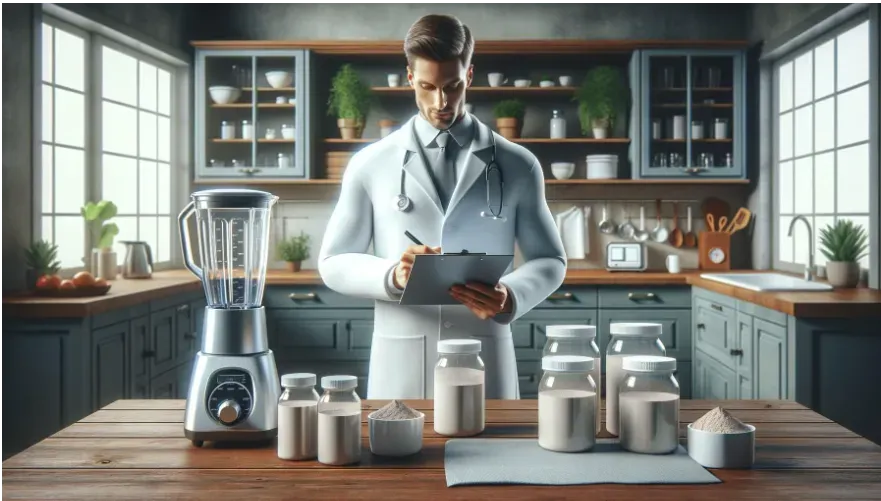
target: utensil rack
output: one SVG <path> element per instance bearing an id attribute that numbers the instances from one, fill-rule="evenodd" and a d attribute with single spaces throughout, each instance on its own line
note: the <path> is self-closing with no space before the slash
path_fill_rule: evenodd
<path id="1" fill-rule="evenodd" d="M 639 211 L 637 205 L 641 205 L 646 206 L 645 214 L 646 220 L 657 218 L 657 212 L 655 209 L 657 199 L 593 199 L 589 200 L 581 199 L 549 199 L 548 204 L 564 204 L 568 203 L 586 206 L 612 204 L 624 204 L 624 213 L 631 217 L 638 217 Z M 697 225 L 704 219 L 699 205 L 703 200 L 685 199 L 661 199 L 662 207 L 666 205 L 680 204 L 685 206 L 692 205 L 698 205 L 696 210 L 692 210 L 693 225 Z M 680 220 L 680 226 L 684 227 L 687 215 L 687 208 L 680 207 L 678 213 Z M 671 213 L 664 213 L 662 210 L 661 219 L 672 219 L 674 215 L 671 208 Z M 620 216 L 620 214 L 610 214 L 610 218 L 613 219 Z"/>

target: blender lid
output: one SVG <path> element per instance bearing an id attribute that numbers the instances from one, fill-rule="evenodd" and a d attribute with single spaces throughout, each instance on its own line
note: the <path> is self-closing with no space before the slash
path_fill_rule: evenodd
<path id="1" fill-rule="evenodd" d="M 269 208 L 280 198 L 268 192 L 258 190 L 231 188 L 216 189 L 204 190 L 192 193 L 191 197 L 195 203 L 196 208 Z"/>

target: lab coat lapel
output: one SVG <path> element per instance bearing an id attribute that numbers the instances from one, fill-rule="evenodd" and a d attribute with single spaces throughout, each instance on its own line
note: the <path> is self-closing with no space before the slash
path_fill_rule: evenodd
<path id="1" fill-rule="evenodd" d="M 448 206 L 447 214 L 451 213 L 468 192 L 475 182 L 484 172 L 484 170 L 490 160 L 491 156 L 492 141 L 489 135 L 493 133 L 491 129 L 483 124 L 473 115 L 471 116 L 475 123 L 474 134 L 470 147 L 470 152 L 466 164 L 463 169 Z"/>
<path id="2" fill-rule="evenodd" d="M 414 129 L 414 122 L 415 118 L 411 118 L 402 128 L 395 132 L 400 134 L 398 140 L 399 144 L 404 150 L 402 159 L 403 169 L 406 173 L 407 177 L 415 180 L 432 201 L 437 210 L 442 214 L 444 213 L 439 197 L 431 177 L 429 171 L 422 158 Z"/>

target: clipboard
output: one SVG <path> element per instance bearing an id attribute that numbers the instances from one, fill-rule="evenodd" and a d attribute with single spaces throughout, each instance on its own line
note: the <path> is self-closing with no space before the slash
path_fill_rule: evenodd
<path id="1" fill-rule="evenodd" d="M 461 303 L 449 295 L 449 289 L 455 284 L 462 284 L 473 281 L 495 285 L 513 261 L 513 255 L 489 255 L 482 253 L 465 253 L 438 254 L 416 254 L 412 269 L 399 304 L 406 305 L 457 305 Z"/>

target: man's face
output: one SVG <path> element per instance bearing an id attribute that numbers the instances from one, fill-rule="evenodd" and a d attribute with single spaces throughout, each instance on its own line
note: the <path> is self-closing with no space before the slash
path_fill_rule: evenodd
<path id="1" fill-rule="evenodd" d="M 439 62 L 418 58 L 414 62 L 412 67 L 408 66 L 408 79 L 415 92 L 416 103 L 421 116 L 438 129 L 446 129 L 453 125 L 458 117 L 464 113 L 466 89 L 471 83 L 473 76 L 473 65 L 466 66 L 458 60 Z"/>

